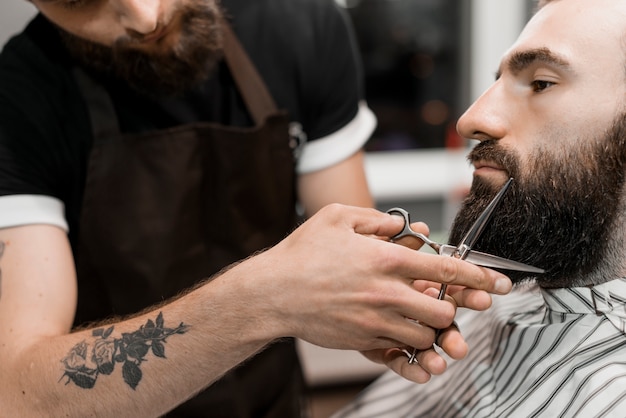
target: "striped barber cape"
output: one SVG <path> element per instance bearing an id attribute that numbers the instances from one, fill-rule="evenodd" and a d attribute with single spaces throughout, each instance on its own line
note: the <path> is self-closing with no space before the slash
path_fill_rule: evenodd
<path id="1" fill-rule="evenodd" d="M 446 357 L 449 367 L 445 373 L 422 385 L 412 383 L 389 371 L 369 386 L 351 403 L 335 414 L 332 418 L 401 417 L 475 417 L 626 417 L 626 279 L 617 279 L 598 286 L 560 289 L 540 289 L 536 286 L 518 286 L 507 296 L 493 296 L 493 306 L 485 312 L 458 310 L 457 323 L 469 346 L 470 352 L 465 359 L 456 362 Z"/>

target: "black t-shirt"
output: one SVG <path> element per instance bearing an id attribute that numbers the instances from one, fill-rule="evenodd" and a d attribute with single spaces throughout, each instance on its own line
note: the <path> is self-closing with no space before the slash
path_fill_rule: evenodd
<path id="1" fill-rule="evenodd" d="M 321 147 L 309 158 L 333 161 L 335 150 L 347 157 L 363 145 L 373 130 L 373 116 L 363 117 L 361 69 L 353 35 L 345 13 L 331 0 L 223 0 L 222 4 L 238 37 L 263 78 L 279 108 L 288 110 L 291 120 L 301 122 L 310 142 L 317 140 Z M 63 202 L 71 239 L 78 219 L 92 137 L 88 113 L 71 71 L 74 65 L 65 50 L 56 29 L 40 14 L 18 35 L 8 42 L 0 55 L 0 216 L 9 209 L 3 197 L 21 195 L 47 196 Z M 250 126 L 252 122 L 226 67 L 223 63 L 206 83 L 178 98 L 151 99 L 128 89 L 122 81 L 111 80 L 106 86 L 115 106 L 122 132 L 137 133 L 199 121 L 220 123 L 231 126 Z M 354 124 L 356 119 L 361 127 L 337 136 L 347 124 Z M 305 161 L 303 165 L 324 166 L 324 161 L 311 164 Z"/>

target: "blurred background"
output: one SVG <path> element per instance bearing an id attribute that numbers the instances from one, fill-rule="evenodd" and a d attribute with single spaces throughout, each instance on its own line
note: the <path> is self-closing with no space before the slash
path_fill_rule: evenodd
<path id="1" fill-rule="evenodd" d="M 433 234 L 443 240 L 460 200 L 471 181 L 471 170 L 464 158 L 470 144 L 456 134 L 455 125 L 459 115 L 492 83 L 501 56 L 514 41 L 532 12 L 533 0 L 335 0 L 346 10 L 353 22 L 362 55 L 366 84 L 366 99 L 380 122 L 367 147 L 366 167 L 368 180 L 379 209 L 386 210 L 395 206 L 404 207 L 412 214 L 412 219 L 427 221 Z M 307 379 L 314 395 L 313 418 L 327 417 L 385 369 L 366 361 L 359 353 L 324 349 L 301 342 L 300 346 Z M 25 0 L 5 0 L 0 3 L 0 45 L 21 29 L 35 13 L 34 7 Z"/>

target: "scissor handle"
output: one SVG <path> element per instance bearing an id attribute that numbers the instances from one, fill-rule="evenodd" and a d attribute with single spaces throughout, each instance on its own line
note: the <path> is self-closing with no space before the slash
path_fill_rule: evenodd
<path id="1" fill-rule="evenodd" d="M 421 240 L 426 244 L 439 253 L 441 246 L 424 235 L 413 230 L 410 226 L 410 216 L 408 212 L 402 208 L 398 207 L 394 207 L 386 211 L 388 214 L 401 216 L 404 220 L 404 225 L 402 230 L 391 238 L 392 241 L 408 236 L 416 237 Z M 417 362 L 416 358 L 419 350 L 415 348 L 409 355 L 409 365 Z M 447 286 L 442 284 L 438 298 L 441 300 L 445 294 Z"/>
<path id="2" fill-rule="evenodd" d="M 404 209 L 399 207 L 395 207 L 386 211 L 386 213 L 393 215 L 401 216 L 404 220 L 404 225 L 402 230 L 397 234 L 390 238 L 393 241 L 400 239 L 407 236 L 415 236 L 415 232 L 411 229 L 410 224 L 410 214 Z"/>
<path id="3" fill-rule="evenodd" d="M 390 209 L 386 212 L 393 215 L 400 215 L 404 220 L 404 228 L 397 234 L 390 238 L 393 241 L 400 239 L 407 236 L 410 236 L 418 239 L 438 253 L 440 252 L 440 244 L 431 240 L 425 235 L 421 233 L 414 231 L 411 227 L 410 217 L 409 213 L 405 210 L 396 206 L 395 208 Z"/>

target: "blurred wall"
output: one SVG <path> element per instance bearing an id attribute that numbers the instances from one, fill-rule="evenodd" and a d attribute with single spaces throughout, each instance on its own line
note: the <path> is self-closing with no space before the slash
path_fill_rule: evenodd
<path id="1" fill-rule="evenodd" d="M 510 46 L 514 43 L 527 20 L 530 6 L 534 2 L 527 0 L 471 0 L 471 33 L 469 86 L 470 84 L 470 102 L 476 100 L 494 81 L 494 76 L 502 56 Z"/>
<path id="2" fill-rule="evenodd" d="M 14 34 L 20 31 L 31 18 L 35 15 L 36 11 L 32 4 L 25 0 L 2 0 L 0 3 L 0 47 L 4 45 L 9 38 Z"/>

